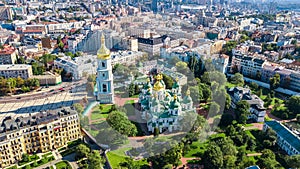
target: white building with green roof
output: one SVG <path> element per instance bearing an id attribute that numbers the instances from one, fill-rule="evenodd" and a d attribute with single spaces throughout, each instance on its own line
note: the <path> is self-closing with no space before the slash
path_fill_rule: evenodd
<path id="1" fill-rule="evenodd" d="M 170 132 L 182 129 L 179 122 L 183 115 L 187 112 L 191 112 L 195 111 L 192 100 L 190 96 L 189 89 L 186 93 L 186 97 L 182 97 L 181 91 L 181 87 L 178 82 L 178 80 L 176 80 L 171 89 L 166 89 L 166 87 L 161 74 L 158 74 L 156 77 L 155 83 L 148 78 L 147 83 L 144 84 L 142 91 L 139 96 L 139 102 L 141 105 L 141 110 L 142 108 L 141 115 L 142 119 L 146 120 L 149 133 L 150 132 L 154 132 L 154 128 L 158 128 L 160 133 L 167 130 Z"/>

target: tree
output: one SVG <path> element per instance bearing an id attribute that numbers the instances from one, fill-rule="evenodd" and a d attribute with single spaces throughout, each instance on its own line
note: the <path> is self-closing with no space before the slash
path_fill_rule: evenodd
<path id="1" fill-rule="evenodd" d="M 158 137 L 159 135 L 159 130 L 156 126 L 154 129 L 154 133 L 153 133 L 155 137 Z"/>
<path id="2" fill-rule="evenodd" d="M 14 91 L 14 90 L 16 86 L 16 79 L 14 78 L 9 78 L 7 79 L 8 87 L 9 87 L 11 91 L 9 92 L 13 91 Z"/>
<path id="3" fill-rule="evenodd" d="M 250 106 L 248 102 L 244 100 L 242 100 L 238 102 L 236 106 L 236 115 L 238 119 L 239 123 L 244 124 L 246 124 L 247 118 L 249 114 L 250 116 L 249 108 L 250 110 Z"/>
<path id="4" fill-rule="evenodd" d="M 197 64 L 198 61 L 195 55 L 191 56 L 189 59 L 188 66 L 191 71 L 191 72 L 195 73 L 195 68 Z"/>
<path id="5" fill-rule="evenodd" d="M 214 144 L 210 144 L 205 152 L 203 156 L 203 161 L 205 168 L 214 169 L 218 169 L 223 167 L 223 154 L 219 146 L 218 146 Z"/>
<path id="6" fill-rule="evenodd" d="M 173 86 L 174 81 L 170 76 L 163 74 L 162 73 L 164 84 L 165 82 L 166 88 L 167 89 L 172 89 L 172 84 Z"/>
<path id="7" fill-rule="evenodd" d="M 23 78 L 22 80 L 22 78 L 18 76 L 16 79 L 16 87 L 18 87 L 19 88 L 23 86 L 25 82 Z"/>
<path id="8" fill-rule="evenodd" d="M 176 63 L 176 70 L 181 73 L 183 74 L 187 74 L 189 69 L 187 63 L 182 61 L 180 61 Z"/>
<path id="9" fill-rule="evenodd" d="M 231 83 L 236 84 L 238 86 L 243 86 L 244 84 L 244 79 L 243 75 L 239 73 L 235 73 L 235 75 L 231 77 Z"/>
<path id="10" fill-rule="evenodd" d="M 26 165 L 25 168 L 26 169 L 31 169 L 31 166 L 30 165 Z"/>
<path id="11" fill-rule="evenodd" d="M 81 104 L 77 103 L 73 104 L 73 106 L 77 112 L 77 113 L 81 114 L 84 110 L 83 106 Z"/>
<path id="12" fill-rule="evenodd" d="M 274 152 L 268 149 L 264 149 L 262 152 L 261 158 L 259 159 L 258 163 L 261 168 L 267 168 L 274 169 L 279 168 L 280 164 L 277 162 L 275 157 L 276 157 L 274 153 L 272 153 Z"/>
<path id="13" fill-rule="evenodd" d="M 133 96 L 135 93 L 135 86 L 132 82 L 129 86 L 128 91 L 129 97 Z"/>
<path id="14" fill-rule="evenodd" d="M 230 107 L 231 105 L 231 99 L 230 95 L 226 93 L 225 109 L 226 107 L 227 111 Z"/>
<path id="15" fill-rule="evenodd" d="M 27 162 L 31 161 L 31 159 L 29 155 L 27 154 L 22 154 L 22 160 L 23 162 Z"/>
<path id="16" fill-rule="evenodd" d="M 129 121 L 127 115 L 126 117 L 125 113 L 118 111 L 114 111 L 110 113 L 107 118 L 107 121 L 110 126 L 121 134 L 128 136 L 135 136 L 137 133 L 137 129 L 135 125 Z"/>
<path id="17" fill-rule="evenodd" d="M 276 132 L 272 129 L 268 128 L 264 134 L 264 142 L 263 140 L 264 147 L 269 148 L 273 148 L 271 147 L 275 146 L 277 140 L 277 136 Z"/>
<path id="18" fill-rule="evenodd" d="M 87 77 L 88 82 L 92 82 L 95 83 L 96 81 L 96 75 L 95 74 L 92 74 L 88 75 L 88 79 Z"/>
<path id="19" fill-rule="evenodd" d="M 102 168 L 103 159 L 101 158 L 100 153 L 99 151 L 95 150 L 93 150 L 88 156 L 88 169 L 97 169 Z"/>
<path id="20" fill-rule="evenodd" d="M 290 112 L 294 113 L 292 114 L 297 114 L 295 113 L 299 112 L 300 108 L 300 96 L 292 96 L 291 98 L 290 96 L 289 102 L 288 100 L 287 106 Z"/>
<path id="21" fill-rule="evenodd" d="M 217 116 L 220 111 L 220 107 L 216 102 L 212 102 L 210 106 L 209 112 L 209 116 L 212 117 L 216 116 L 216 114 Z"/>
<path id="22" fill-rule="evenodd" d="M 297 114 L 296 117 L 297 122 L 300 123 L 300 114 Z"/>
<path id="23" fill-rule="evenodd" d="M 287 161 L 288 166 L 291 168 L 295 168 L 296 169 L 298 166 L 299 168 L 300 160 L 300 155 L 294 155 L 292 156 L 288 156 Z"/>
<path id="24" fill-rule="evenodd" d="M 75 149 L 76 157 L 78 159 L 84 158 L 88 156 L 90 152 L 90 148 L 88 147 L 84 144 L 82 144 L 78 145 Z"/>
<path id="25" fill-rule="evenodd" d="M 232 49 L 236 47 L 237 46 L 237 42 L 235 41 L 229 41 L 223 46 L 222 51 L 222 53 L 225 53 L 227 55 L 232 56 Z"/>
<path id="26" fill-rule="evenodd" d="M 135 94 L 139 94 L 140 93 L 140 89 L 138 85 L 136 84 L 135 83 L 135 87 L 134 91 L 135 89 Z"/>
<path id="27" fill-rule="evenodd" d="M 176 56 L 172 57 L 169 61 L 169 64 L 172 66 L 174 66 L 178 63 L 176 62 L 180 62 L 180 59 Z"/>
<path id="28" fill-rule="evenodd" d="M 224 113 L 223 115 L 222 113 L 221 119 L 219 125 L 220 126 L 227 126 L 231 124 L 232 124 L 232 122 L 234 119 L 232 115 L 233 114 L 228 113 Z"/>
<path id="29" fill-rule="evenodd" d="M 277 72 L 274 76 L 275 77 L 270 78 L 270 89 L 273 90 L 279 87 L 280 81 L 280 76 Z"/>
<path id="30" fill-rule="evenodd" d="M 199 93 L 198 91 L 200 99 L 201 100 L 203 100 L 207 102 L 211 97 L 212 93 L 211 89 L 207 84 L 201 83 L 199 85 Z"/>

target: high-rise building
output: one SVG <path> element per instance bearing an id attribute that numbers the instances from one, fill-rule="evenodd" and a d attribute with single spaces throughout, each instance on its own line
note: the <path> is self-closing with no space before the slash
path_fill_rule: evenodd
<path id="1" fill-rule="evenodd" d="M 113 77 L 112 70 L 111 57 L 110 50 L 106 48 L 105 43 L 105 38 L 102 32 L 101 41 L 101 46 L 100 48 L 97 52 L 97 60 L 98 64 L 97 73 L 97 91 L 95 92 L 97 100 L 101 103 L 107 104 L 108 103 L 114 103 L 114 94 Z"/>
<path id="2" fill-rule="evenodd" d="M 151 7 L 152 7 L 153 12 L 156 13 L 158 12 L 158 4 L 157 0 L 153 0 L 152 3 Z"/>

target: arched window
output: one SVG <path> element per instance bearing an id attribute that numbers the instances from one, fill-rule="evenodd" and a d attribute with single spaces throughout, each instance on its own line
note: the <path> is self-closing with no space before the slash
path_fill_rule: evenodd
<path id="1" fill-rule="evenodd" d="M 103 89 L 103 92 L 107 92 L 107 85 L 105 84 L 102 85 Z"/>
<path id="2" fill-rule="evenodd" d="M 105 63 L 103 61 L 102 63 L 102 67 L 105 67 Z"/>

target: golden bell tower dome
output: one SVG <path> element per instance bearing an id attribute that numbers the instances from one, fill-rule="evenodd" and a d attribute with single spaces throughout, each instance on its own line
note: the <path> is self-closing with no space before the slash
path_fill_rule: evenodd
<path id="1" fill-rule="evenodd" d="M 99 59 L 106 60 L 110 58 L 110 50 L 106 48 L 105 43 L 105 38 L 103 33 L 102 31 L 101 40 L 101 46 L 97 52 L 97 58 Z"/>

